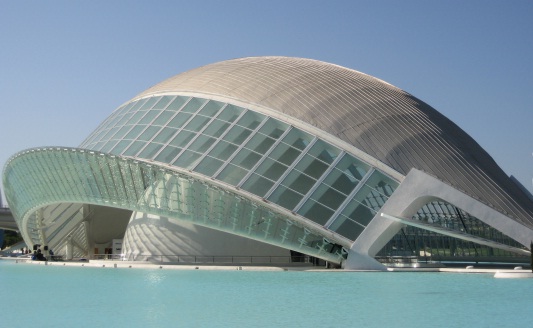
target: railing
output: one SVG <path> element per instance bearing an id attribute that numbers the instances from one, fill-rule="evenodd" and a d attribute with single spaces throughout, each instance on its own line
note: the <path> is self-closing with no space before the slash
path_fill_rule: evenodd
<path id="1" fill-rule="evenodd" d="M 139 262 L 164 263 L 169 264 L 213 264 L 217 265 L 232 264 L 289 264 L 300 263 L 313 264 L 313 258 L 308 256 L 211 256 L 175 255 L 138 255 L 127 257 L 120 254 L 96 254 L 91 257 L 92 260 L 134 261 Z"/>

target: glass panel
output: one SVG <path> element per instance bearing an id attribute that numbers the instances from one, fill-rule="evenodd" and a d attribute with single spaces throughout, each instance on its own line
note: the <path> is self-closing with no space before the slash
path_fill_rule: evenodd
<path id="1" fill-rule="evenodd" d="M 170 128 L 168 127 L 164 127 L 160 132 L 154 139 L 154 142 L 165 143 L 167 143 L 172 136 L 176 133 L 177 129 Z"/>
<path id="2" fill-rule="evenodd" d="M 261 197 L 265 195 L 272 186 L 273 186 L 274 182 L 273 182 L 253 173 L 248 180 L 243 184 L 242 189 L 246 190 Z"/>
<path id="3" fill-rule="evenodd" d="M 125 156 L 132 156 L 136 155 L 139 150 L 146 144 L 146 142 L 140 141 L 136 141 L 132 143 L 132 144 L 124 153 Z"/>
<path id="4" fill-rule="evenodd" d="M 176 146 L 182 148 L 186 146 L 189 142 L 196 134 L 192 132 L 185 131 L 181 131 L 178 135 L 174 137 L 174 138 L 170 143 L 171 145 Z"/>
<path id="5" fill-rule="evenodd" d="M 155 125 L 164 126 L 175 113 L 167 110 L 162 112 L 161 113 L 155 120 L 152 124 Z"/>
<path id="6" fill-rule="evenodd" d="M 333 209 L 337 209 L 342 203 L 346 198 L 347 196 L 340 193 L 331 188 L 324 184 L 321 184 L 317 190 L 312 194 L 311 198 L 323 204 L 324 204 Z"/>
<path id="7" fill-rule="evenodd" d="M 303 197 L 303 196 L 283 186 L 279 186 L 272 194 L 268 199 L 269 200 L 287 209 L 292 210 L 299 202 Z"/>
<path id="8" fill-rule="evenodd" d="M 275 139 L 278 139 L 289 126 L 289 125 L 286 124 L 271 118 L 269 118 L 267 122 L 263 125 L 259 131 L 259 132 L 268 136 Z"/>
<path id="9" fill-rule="evenodd" d="M 121 154 L 122 152 L 131 142 L 130 140 L 125 140 L 118 142 L 118 143 L 113 149 L 111 152 L 114 154 Z"/>
<path id="10" fill-rule="evenodd" d="M 239 126 L 234 126 L 224 137 L 223 139 L 238 145 L 242 144 L 251 133 L 251 131 L 243 128 Z"/>
<path id="11" fill-rule="evenodd" d="M 220 141 L 210 152 L 209 155 L 213 157 L 215 157 L 222 160 L 227 160 L 234 152 L 237 148 L 238 147 L 234 145 L 224 141 Z"/>
<path id="12" fill-rule="evenodd" d="M 134 106 L 130 109 L 130 112 L 134 112 L 138 110 L 146 101 L 146 99 L 140 99 L 142 100 L 138 100 Z"/>
<path id="13" fill-rule="evenodd" d="M 392 189 L 393 191 L 398 185 L 398 183 L 385 175 L 378 171 L 374 171 L 371 176 L 367 181 L 365 184 L 369 186 L 378 191 L 384 195 L 388 194 L 386 191 L 387 187 Z"/>
<path id="14" fill-rule="evenodd" d="M 317 140 L 317 141 L 310 150 L 309 154 L 317 158 L 326 163 L 331 164 L 337 157 L 340 153 L 339 149 L 333 146 L 328 144 L 321 140 Z"/>
<path id="15" fill-rule="evenodd" d="M 243 108 L 232 105 L 227 105 L 222 112 L 218 115 L 217 119 L 219 119 L 230 123 L 236 120 L 237 118 L 244 110 Z"/>
<path id="16" fill-rule="evenodd" d="M 297 212 L 301 215 L 319 224 L 324 225 L 330 218 L 334 213 L 334 211 L 312 200 L 307 200 L 303 207 Z"/>
<path id="17" fill-rule="evenodd" d="M 131 118 L 128 122 L 127 124 L 130 125 L 136 124 L 142 117 L 146 112 L 142 111 L 138 112 L 136 112 Z"/>
<path id="18" fill-rule="evenodd" d="M 276 147 L 269 156 L 269 157 L 282 163 L 287 165 L 287 166 L 291 165 L 296 158 L 300 155 L 300 151 L 290 147 L 288 145 L 284 144 L 280 144 L 276 146 Z"/>
<path id="19" fill-rule="evenodd" d="M 140 109 L 140 110 L 144 110 L 149 109 L 161 98 L 159 97 L 150 97 L 152 98 L 148 98 L 148 100 L 144 103 Z"/>
<path id="20" fill-rule="evenodd" d="M 157 110 L 151 110 L 146 113 L 146 114 L 139 122 L 139 124 L 149 124 L 157 115 L 161 113 L 161 111 Z"/>
<path id="21" fill-rule="evenodd" d="M 153 108 L 156 109 L 164 109 L 172 99 L 175 96 L 163 96 L 160 100 Z"/>
<path id="22" fill-rule="evenodd" d="M 132 126 L 125 126 L 121 128 L 120 129 L 113 137 L 113 139 L 122 139 L 124 136 L 128 131 L 131 127 Z"/>
<path id="23" fill-rule="evenodd" d="M 211 100 L 200 110 L 199 114 L 202 115 L 209 117 L 213 117 L 223 106 L 225 104 L 217 101 Z"/>
<path id="24" fill-rule="evenodd" d="M 116 141 L 110 141 L 105 144 L 105 146 L 100 150 L 103 152 L 107 152 L 118 142 Z"/>
<path id="25" fill-rule="evenodd" d="M 160 152 L 155 159 L 157 161 L 165 163 L 169 163 L 178 155 L 181 150 L 180 148 L 176 148 L 171 146 L 168 146 Z"/>
<path id="26" fill-rule="evenodd" d="M 239 125 L 254 130 L 264 119 L 266 117 L 258 113 L 251 111 L 247 111 L 241 118 L 238 122 L 237 124 Z"/>
<path id="27" fill-rule="evenodd" d="M 247 173 L 247 171 L 234 165 L 230 164 L 228 164 L 224 170 L 218 175 L 217 179 L 228 183 L 233 185 L 237 185 Z"/>
<path id="28" fill-rule="evenodd" d="M 325 171 L 326 171 L 329 166 L 326 164 L 318 160 L 313 157 L 306 154 L 302 159 L 296 166 L 296 170 L 297 169 L 316 179 L 320 178 Z"/>
<path id="29" fill-rule="evenodd" d="M 142 126 L 136 125 L 138 126 L 134 126 L 132 130 L 123 138 L 125 139 L 136 139 L 141 132 L 145 127 L 146 126 Z"/>
<path id="30" fill-rule="evenodd" d="M 253 150 L 259 153 L 263 154 L 273 145 L 275 141 L 272 139 L 261 134 L 255 134 L 249 141 L 246 145 L 245 147 L 249 149 Z"/>
<path id="31" fill-rule="evenodd" d="M 160 144 L 158 144 L 153 143 L 146 146 L 146 148 L 137 156 L 139 157 L 147 159 L 152 159 L 157 152 L 164 146 Z"/>
<path id="32" fill-rule="evenodd" d="M 314 185 L 315 181 L 307 176 L 295 170 L 292 170 L 283 181 L 282 184 L 304 195 L 308 192 L 313 185 Z"/>
<path id="33" fill-rule="evenodd" d="M 283 138 L 283 142 L 292 146 L 298 149 L 303 150 L 310 142 L 313 138 L 312 136 L 298 129 L 294 128 Z"/>
<path id="34" fill-rule="evenodd" d="M 140 140 L 149 141 L 161 128 L 157 126 L 148 126 L 148 128 L 139 136 L 138 140 Z"/>
<path id="35" fill-rule="evenodd" d="M 280 176 L 287 170 L 286 166 L 280 163 L 276 162 L 271 159 L 267 158 L 256 170 L 255 173 L 266 177 L 274 181 L 277 181 Z"/>
<path id="36" fill-rule="evenodd" d="M 182 108 L 181 112 L 193 113 L 197 111 L 205 102 L 206 101 L 205 99 L 193 98 Z"/>
<path id="37" fill-rule="evenodd" d="M 364 226 L 368 225 L 368 224 L 372 219 L 374 217 L 375 213 L 368 208 L 361 204 L 353 200 L 348 204 L 348 206 L 342 211 L 342 215 L 344 215 Z"/>
<path id="38" fill-rule="evenodd" d="M 242 149 L 235 157 L 231 162 L 232 163 L 244 168 L 249 169 L 250 169 L 258 162 L 261 157 L 260 155 L 246 149 Z"/>
<path id="39" fill-rule="evenodd" d="M 184 168 L 189 169 L 193 166 L 192 164 L 202 155 L 188 150 L 183 153 L 180 156 L 176 161 L 174 161 L 173 165 Z"/>
<path id="40" fill-rule="evenodd" d="M 197 132 L 201 130 L 206 124 L 209 120 L 209 118 L 202 116 L 195 116 L 184 128 L 184 129 Z"/>
<path id="41" fill-rule="evenodd" d="M 179 128 L 183 126 L 189 119 L 192 115 L 187 113 L 183 113 L 179 112 L 168 124 L 168 126 L 176 128 Z"/>
<path id="42" fill-rule="evenodd" d="M 190 97 L 177 96 L 175 99 L 167 108 L 167 110 L 178 111 L 188 99 Z"/>
<path id="43" fill-rule="evenodd" d="M 338 233 L 351 240 L 355 240 L 361 233 L 364 229 L 364 227 L 352 221 L 341 215 L 335 221 L 329 228 L 329 229 L 334 231 Z"/>
<path id="44" fill-rule="evenodd" d="M 221 136 L 227 128 L 229 125 L 229 123 L 218 120 L 213 120 L 209 125 L 203 132 L 203 134 L 209 135 L 217 138 Z"/>
<path id="45" fill-rule="evenodd" d="M 213 138 L 207 136 L 201 135 L 187 148 L 190 150 L 195 151 L 200 153 L 204 153 L 211 146 L 215 140 L 214 138 Z"/>
<path id="46" fill-rule="evenodd" d="M 205 157 L 200 163 L 194 170 L 195 171 L 208 176 L 212 176 L 223 164 L 223 162 L 219 160 L 215 159 L 211 157 Z"/>

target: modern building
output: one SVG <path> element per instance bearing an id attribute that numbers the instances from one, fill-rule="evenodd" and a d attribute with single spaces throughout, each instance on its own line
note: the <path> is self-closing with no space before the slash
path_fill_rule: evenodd
<path id="1" fill-rule="evenodd" d="M 260 262 L 290 261 L 303 254 L 351 269 L 384 269 L 379 261 L 394 256 L 437 259 L 476 259 L 527 258 L 533 234 L 533 203 L 526 193 L 500 169 L 493 159 L 466 133 L 439 112 L 415 97 L 379 79 L 341 66 L 308 59 L 280 57 L 258 57 L 229 60 L 205 66 L 177 75 L 150 88 L 118 107 L 78 148 L 44 147 L 25 150 L 13 156 L 5 166 L 3 176 L 6 198 L 27 245 L 44 244 L 68 257 L 83 257 L 106 253 L 120 253 L 127 259 L 176 262 L 191 257 L 204 257 L 223 262 L 247 258 Z"/>

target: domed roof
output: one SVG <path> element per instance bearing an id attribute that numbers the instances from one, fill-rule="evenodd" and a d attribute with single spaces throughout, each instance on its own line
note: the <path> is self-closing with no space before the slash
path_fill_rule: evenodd
<path id="1" fill-rule="evenodd" d="M 150 88 L 135 98 L 166 92 L 193 92 L 199 94 L 219 96 L 269 108 L 310 124 L 354 146 L 406 176 L 412 167 L 424 171 L 522 223 L 533 228 L 533 203 L 499 167 L 491 157 L 467 134 L 451 121 L 430 106 L 404 91 L 374 77 L 340 66 L 310 59 L 279 57 L 251 57 L 225 61 L 197 68 L 170 78 Z"/>

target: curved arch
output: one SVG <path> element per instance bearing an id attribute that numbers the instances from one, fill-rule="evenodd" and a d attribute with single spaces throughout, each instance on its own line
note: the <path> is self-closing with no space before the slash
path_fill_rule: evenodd
<path id="1" fill-rule="evenodd" d="M 18 204 L 15 218 L 26 240 L 32 240 L 28 230 L 28 226 L 34 226 L 39 219 L 36 213 L 47 205 L 55 203 L 75 203 L 92 204 L 125 209 L 167 217 L 226 232 L 306 254 L 336 263 L 341 263 L 344 259 L 339 246 L 349 248 L 349 241 L 342 237 L 292 213 L 288 214 L 277 206 L 260 200 L 237 190 L 233 191 L 217 186 L 221 182 L 207 181 L 202 176 L 189 172 L 182 172 L 153 163 L 147 163 L 128 158 L 113 156 L 102 153 L 72 148 L 50 148 L 28 150 L 13 157 L 8 163 L 5 170 L 4 183 L 7 187 L 6 192 L 9 202 Z M 202 198 L 207 198 L 220 201 L 207 202 Z M 224 207 L 223 203 L 234 204 L 230 207 Z"/>

